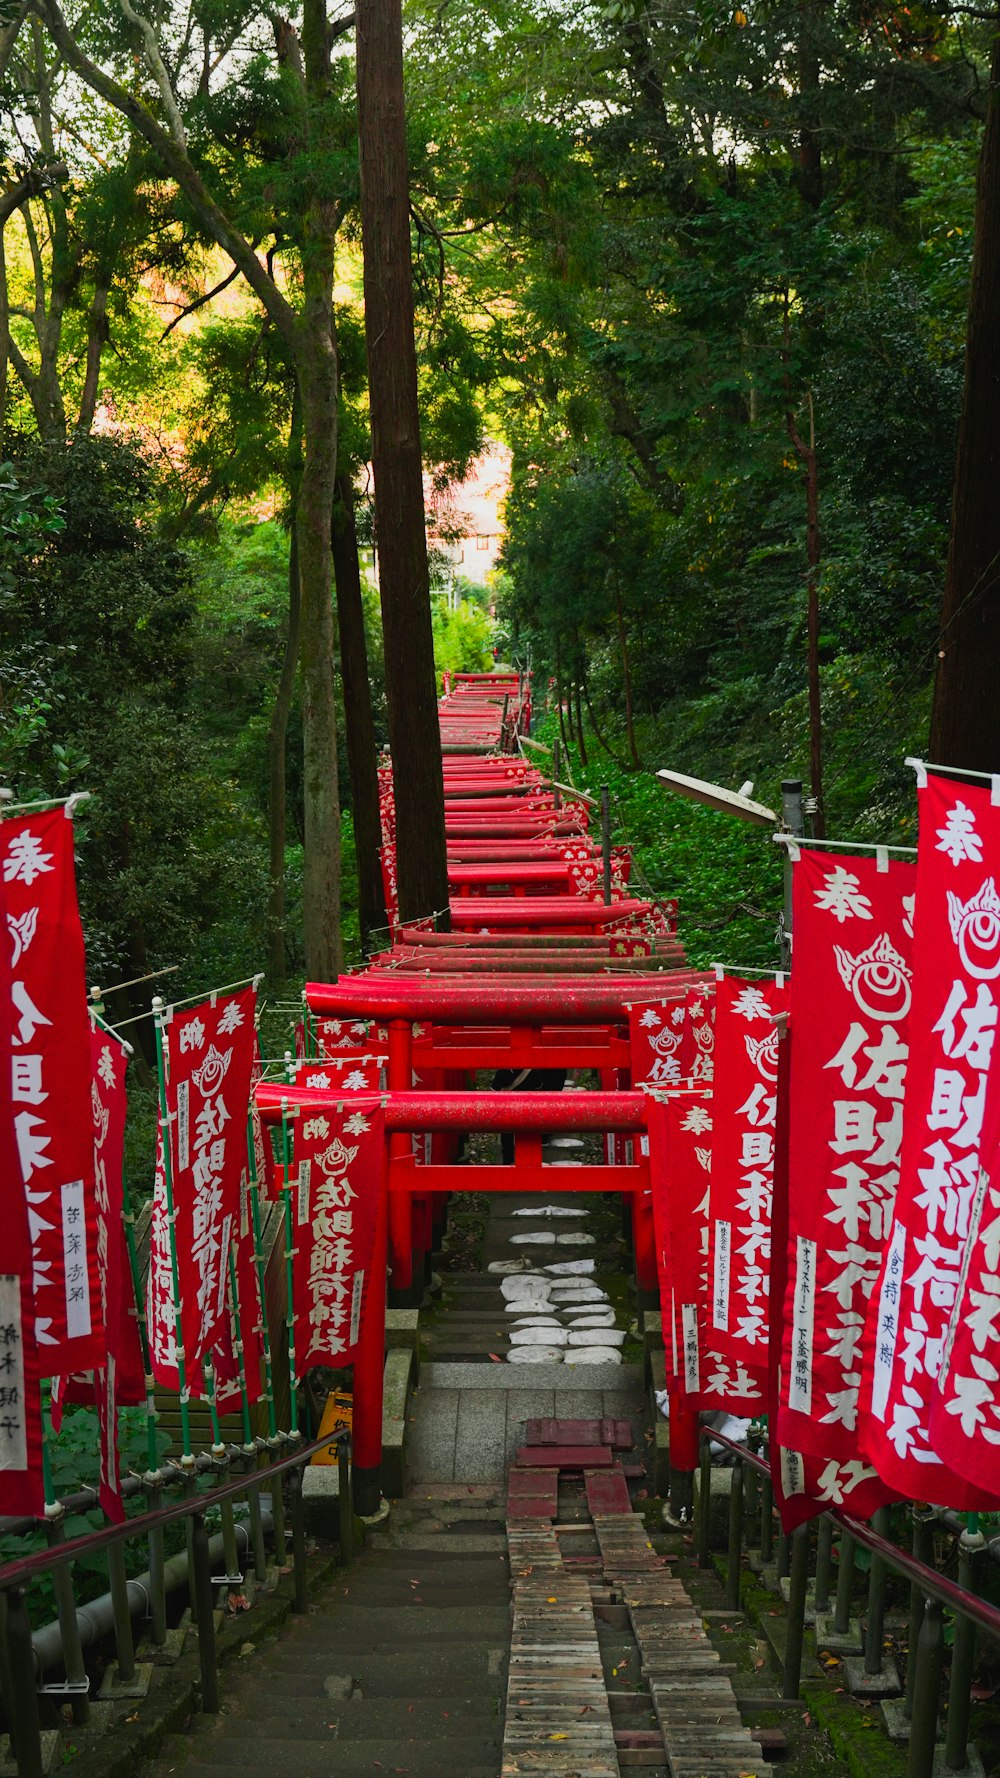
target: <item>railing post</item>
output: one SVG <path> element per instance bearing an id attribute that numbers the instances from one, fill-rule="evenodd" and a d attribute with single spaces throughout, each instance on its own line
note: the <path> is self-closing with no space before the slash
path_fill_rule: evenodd
<path id="1" fill-rule="evenodd" d="M 790 1538 L 790 1578 L 785 1659 L 783 1669 L 782 1694 L 785 1699 L 797 1698 L 800 1690 L 809 1556 L 809 1531 L 807 1525 L 799 1525 Z"/>
<path id="2" fill-rule="evenodd" d="M 865 1674 L 870 1675 L 880 1674 L 882 1668 L 886 1578 L 886 1567 L 882 1558 L 872 1554 L 870 1571 L 865 1642 Z M 881 1537 L 887 1537 L 889 1529 L 889 1515 L 887 1506 L 878 1509 L 873 1518 L 873 1528 Z"/>
<path id="3" fill-rule="evenodd" d="M 601 785 L 600 792 L 601 842 L 602 846 L 602 876 L 603 900 L 605 905 L 610 905 L 612 900 L 611 839 L 610 796 L 609 785 Z"/>
<path id="4" fill-rule="evenodd" d="M 304 1518 L 302 1465 L 298 1464 L 290 1473 L 292 1537 L 292 1550 L 294 1585 L 294 1612 L 305 1615 L 308 1609 L 308 1587 L 307 1583 L 305 1523 Z"/>
<path id="5" fill-rule="evenodd" d="M 966 1768 L 968 1733 L 971 1704 L 971 1686 L 975 1651 L 976 1627 L 971 1619 L 956 1613 L 948 1697 L 948 1711 L 944 1763 L 946 1771 L 959 1772 Z M 978 1592 L 978 1558 L 986 1543 L 981 1532 L 970 1528 L 962 1533 L 959 1543 L 959 1586 L 971 1593 Z"/>
<path id="6" fill-rule="evenodd" d="M 116 1684 L 131 1684 L 135 1676 L 135 1657 L 131 1615 L 128 1597 L 128 1582 L 126 1568 L 124 1543 L 119 1542 L 111 1545 L 108 1550 L 109 1581 L 114 1622 L 117 1665 Z"/>
<path id="7" fill-rule="evenodd" d="M 917 1650 L 924 1616 L 925 1598 L 919 1583 L 915 1582 L 911 1585 L 905 1694 L 903 1702 L 903 1713 L 908 1718 L 912 1717 L 917 1671 Z M 915 1560 L 929 1566 L 933 1566 L 933 1515 L 926 1509 L 916 1504 L 913 1509 L 913 1528 L 912 1553 Z"/>
<path id="8" fill-rule="evenodd" d="M 773 1555 L 773 1484 L 769 1473 L 761 1478 L 760 1495 L 760 1554 L 762 1564 L 766 1566 L 771 1562 Z"/>
<path id="9" fill-rule="evenodd" d="M 354 1557 L 354 1522 L 353 1491 L 349 1442 L 343 1438 L 338 1448 L 338 1485 L 340 1550 L 341 1563 L 346 1566 Z"/>
<path id="10" fill-rule="evenodd" d="M 819 1521 L 817 1531 L 817 1548 L 814 1590 L 814 1609 L 816 1614 L 827 1613 L 829 1609 L 832 1566 L 833 1523 L 829 1516 L 824 1514 Z"/>
<path id="11" fill-rule="evenodd" d="M 733 1464 L 730 1500 L 726 1589 L 726 1608 L 735 1611 L 740 1609 L 740 1589 L 743 1528 L 743 1460 L 738 1457 Z"/>
<path id="12" fill-rule="evenodd" d="M 789 1535 L 780 1528 L 777 1541 L 776 1564 L 777 1575 L 780 1580 L 788 1578 L 790 1573 L 790 1566 L 791 1548 Z"/>
<path id="13" fill-rule="evenodd" d="M 32 1637 L 23 1589 L 13 1586 L 4 1592 L 5 1677 L 9 1678 L 10 1689 L 4 1700 L 11 1740 L 16 1757 L 19 1778 L 44 1778 Z"/>
<path id="14" fill-rule="evenodd" d="M 89 1721 L 89 1703 L 86 1671 L 84 1662 L 74 1599 L 71 1565 L 63 1563 L 52 1569 L 52 1581 L 62 1638 L 64 1665 L 67 1683 L 71 1687 L 70 1700 L 74 1724 L 81 1725 Z M 48 1520 L 46 1527 L 49 1546 L 54 1547 L 65 1541 L 65 1525 L 61 1507 L 58 1517 Z"/>
<path id="15" fill-rule="evenodd" d="M 708 1439 L 703 1437 L 701 1442 L 698 1526 L 698 1566 L 705 1570 L 711 1566 L 711 1480 L 712 1472 L 711 1451 Z"/>
<path id="16" fill-rule="evenodd" d="M 201 1678 L 202 1710 L 213 1715 L 219 1711 L 219 1695 L 216 1653 L 213 1594 L 209 1550 L 209 1540 L 203 1512 L 192 1515 L 192 1552 L 194 1577 L 193 1602 L 197 1630 Z"/>
<path id="17" fill-rule="evenodd" d="M 935 1599 L 927 1598 L 916 1653 L 917 1674 L 914 1689 L 906 1778 L 931 1778 L 933 1771 L 937 1721 L 944 1652 L 942 1607 Z"/>
<path id="18" fill-rule="evenodd" d="M 845 1531 L 841 1536 L 839 1551 L 839 1568 L 835 1608 L 834 1629 L 837 1634 L 842 1636 L 847 1635 L 850 1629 L 850 1616 L 855 1568 L 856 1548 L 854 1539 Z"/>
<path id="19" fill-rule="evenodd" d="M 162 1525 L 154 1525 L 149 1532 L 147 1542 L 150 1580 L 149 1601 L 150 1623 L 150 1639 L 155 1647 L 164 1647 L 167 1636 L 165 1582 L 164 1578 L 165 1558 L 164 1532 Z M 152 1513 L 157 1510 L 162 1492 L 162 1478 L 158 1470 L 148 1472 L 145 1477 L 147 1510 Z"/>

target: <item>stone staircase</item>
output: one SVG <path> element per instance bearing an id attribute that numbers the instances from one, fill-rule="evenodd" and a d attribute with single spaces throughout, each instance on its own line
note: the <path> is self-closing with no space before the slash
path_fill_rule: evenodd
<path id="1" fill-rule="evenodd" d="M 497 1778 L 501 1760 L 503 1696 L 510 1635 L 510 1594 L 502 1492 L 489 1487 L 449 1488 L 426 1486 L 398 1503 L 382 1528 L 368 1534 L 368 1546 L 351 1567 L 313 1597 L 307 1617 L 295 1620 L 227 1679 L 220 1716 L 196 1719 L 189 1733 L 170 1738 L 143 1778 L 214 1778 L 237 1769 L 248 1778 L 365 1778 L 404 1772 L 412 1778 Z"/>

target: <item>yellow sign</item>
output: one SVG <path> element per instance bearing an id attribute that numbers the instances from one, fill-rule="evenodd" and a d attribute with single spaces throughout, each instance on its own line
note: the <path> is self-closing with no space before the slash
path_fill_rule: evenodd
<path id="1" fill-rule="evenodd" d="M 345 1392 L 331 1392 L 327 1397 L 319 1431 L 319 1438 L 332 1437 L 341 1430 L 351 1430 L 353 1421 L 353 1396 Z M 331 1443 L 312 1458 L 312 1463 L 322 1465 L 336 1464 L 338 1460 L 338 1446 Z"/>

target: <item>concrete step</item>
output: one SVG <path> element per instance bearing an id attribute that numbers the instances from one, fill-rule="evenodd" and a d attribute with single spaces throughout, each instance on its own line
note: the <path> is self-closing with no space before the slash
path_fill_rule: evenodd
<path id="1" fill-rule="evenodd" d="M 425 1698 L 364 1698 L 363 1687 L 345 1701 L 323 1699 L 323 1720 L 336 1721 L 338 1740 L 355 1739 L 377 1736 L 409 1738 L 453 1733 L 481 1733 L 487 1738 L 501 1733 L 503 1712 L 496 1680 L 491 1680 L 478 1695 L 451 1696 L 430 1701 Z M 233 1732 L 251 1724 L 255 1735 L 265 1738 L 315 1738 L 318 1703 L 312 1700 L 297 1713 L 289 1713 L 287 1701 L 265 1691 L 238 1708 L 226 1712 L 225 1720 Z"/>
<path id="2" fill-rule="evenodd" d="M 339 1743 L 332 1737 L 311 1743 L 293 1742 L 270 1742 L 263 1746 L 249 1744 L 240 1750 L 239 1759 L 223 1762 L 229 1769 L 240 1767 L 249 1774 L 260 1774 L 262 1778 L 341 1778 L 373 1778 L 380 1764 L 386 1772 L 405 1771 L 413 1778 L 451 1778 L 451 1773 L 460 1773 L 462 1778 L 497 1778 L 499 1755 L 475 1742 L 475 1762 L 452 1764 L 447 1740 L 432 1742 L 425 1747 L 366 1741 Z M 221 1764 L 191 1757 L 182 1764 L 183 1778 L 217 1778 Z M 151 1778 L 167 1778 L 174 1769 L 159 1763 L 149 1769 Z M 378 1748 L 389 1756 L 379 1762 Z"/>

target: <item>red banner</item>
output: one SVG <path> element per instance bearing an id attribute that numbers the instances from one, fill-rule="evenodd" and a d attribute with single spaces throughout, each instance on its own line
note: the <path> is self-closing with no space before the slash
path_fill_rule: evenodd
<path id="1" fill-rule="evenodd" d="M 167 1077 L 166 1089 L 184 1356 L 188 1379 L 194 1379 L 196 1363 L 217 1343 L 225 1320 L 229 1245 L 239 1209 L 240 1183 L 246 1163 L 246 1129 L 255 1046 L 254 1018 L 256 999 L 253 987 L 236 994 L 212 999 L 169 1015 L 164 1032 Z M 153 1373 L 161 1384 L 176 1388 L 179 1381 L 165 1176 L 158 1160 L 152 1216 L 147 1314 Z"/>
<path id="2" fill-rule="evenodd" d="M 686 1408 L 751 1415 L 764 1409 L 764 1389 L 744 1365 L 731 1362 L 718 1348 L 710 1326 L 708 1295 L 709 1193 L 713 1115 L 711 1096 L 698 1090 L 651 1097 L 649 1112 L 650 1155 L 655 1237 L 658 1251 L 667 1248 L 668 1295 L 661 1300 L 665 1350 L 675 1353 L 675 1376 L 671 1383 L 668 1355 L 668 1382 Z"/>
<path id="3" fill-rule="evenodd" d="M 1000 820 L 990 784 L 971 786 L 940 776 L 925 777 L 918 785 L 919 835 L 913 951 L 915 977 L 912 1028 L 921 1035 L 910 1062 L 899 1186 L 887 1245 L 866 1327 L 866 1418 L 861 1445 L 885 1480 L 905 1495 L 959 1508 L 988 1507 L 1000 1494 L 995 1469 L 988 1486 L 975 1488 L 943 1463 L 941 1455 L 967 1452 L 975 1436 L 975 1340 L 983 1332 L 982 1305 L 972 1300 L 989 1281 L 991 1244 L 973 1234 L 984 1118 L 988 1129 L 987 1082 L 997 1025 L 1000 924 Z M 930 1418 L 952 1312 L 967 1291 L 968 1312 L 960 1306 L 936 1427 L 939 1449 L 930 1435 Z M 970 1409 L 954 1408 L 969 1388 Z"/>
<path id="4" fill-rule="evenodd" d="M 646 1084 L 663 1088 L 674 1088 L 682 1083 L 681 1054 L 684 1037 L 686 1010 L 683 998 L 661 999 L 655 1003 L 628 1006 L 632 1086 Z"/>
<path id="5" fill-rule="evenodd" d="M 44 1508 L 41 1463 L 41 1419 L 39 1373 L 32 1309 L 32 1252 L 11 1093 L 11 1033 L 12 1011 L 9 951 L 0 944 L 0 1220 L 3 1230 L 3 1251 L 0 1275 L 0 1516 L 41 1516 Z M 6 927 L 3 884 L 0 880 L 0 928 Z"/>
<path id="6" fill-rule="evenodd" d="M 767 1386 L 768 1310 L 777 1082 L 778 1038 L 774 1017 L 786 1009 L 787 995 L 783 977 L 751 982 L 728 976 L 717 986 L 713 1094 L 714 1119 L 710 1200 L 712 1338 L 721 1353 L 747 1369 L 763 1392 Z"/>
<path id="7" fill-rule="evenodd" d="M 865 1518 L 887 1497 L 872 1468 L 857 1456 L 841 1462 L 781 1447 L 775 1435 L 768 1442 L 774 1499 L 785 1531 L 789 1532 L 830 1506 L 843 1507 Z M 786 1038 L 778 1043 L 778 1066 L 770 1298 L 773 1307 L 768 1351 L 769 1373 L 768 1406 L 771 1428 L 777 1424 L 783 1333 L 780 1309 L 786 1298 L 788 1245 L 789 1052 L 792 1046 Z M 873 1480 L 880 1492 L 872 1495 Z"/>
<path id="8" fill-rule="evenodd" d="M 368 1027 L 365 1022 L 347 1021 L 320 1016 L 314 1021 L 320 1056 L 331 1056 L 345 1050 L 365 1049 L 368 1039 Z"/>
<path id="9" fill-rule="evenodd" d="M 867 1465 L 859 1463 L 861 1344 L 865 1315 L 884 1249 L 898 1176 L 912 983 L 911 950 L 914 866 L 882 855 L 850 856 L 803 848 L 793 864 L 794 961 L 790 1001 L 792 1091 L 790 1101 L 787 1264 L 777 1438 L 786 1453 L 786 1491 L 799 1495 L 798 1518 L 807 1518 L 835 1497 L 829 1492 L 810 1502 L 805 1459 L 817 1459 L 832 1480 L 841 1468 L 852 1482 L 852 1508 L 865 1516 L 892 1497 Z"/>
<path id="10" fill-rule="evenodd" d="M 380 1192 L 384 1189 L 385 1167 L 384 1109 L 380 1098 L 365 1096 L 346 1106 L 331 1096 L 329 1107 L 298 1112 L 295 1121 L 292 1203 L 294 1234 L 295 1365 L 300 1375 L 317 1363 L 342 1368 L 351 1362 L 359 1339 L 365 1283 L 370 1264 Z"/>
<path id="11" fill-rule="evenodd" d="M 89 1369 L 103 1360 L 104 1348 L 96 1265 L 97 1219 L 90 1098 L 90 1054 L 83 936 L 76 899 L 72 818 L 64 808 L 0 824 L 0 851 L 12 948 L 12 1073 L 15 1126 L 26 1193 L 32 1246 L 35 1331 L 43 1376 Z"/>
<path id="12" fill-rule="evenodd" d="M 685 1015 L 680 1060 L 682 1078 L 690 1080 L 693 1085 L 711 1085 L 714 1073 L 714 1023 L 715 1019 L 714 984 L 690 986 L 685 993 Z"/>
<path id="13" fill-rule="evenodd" d="M 123 1219 L 123 1169 L 126 1110 L 126 1051 L 119 1040 L 96 1028 L 91 1029 L 92 1095 L 97 1213 L 97 1245 L 103 1313 L 109 1355 L 115 1360 L 115 1393 L 119 1405 L 138 1405 L 146 1400 L 145 1379 L 133 1282 Z"/>

